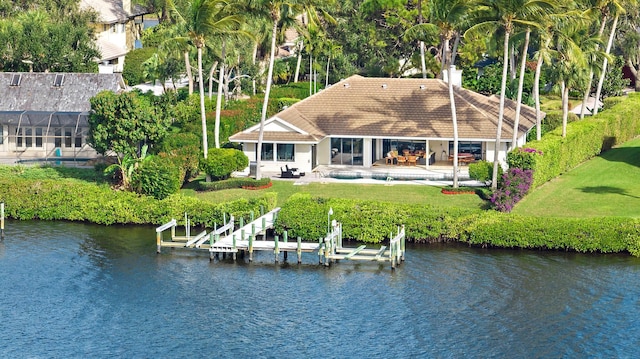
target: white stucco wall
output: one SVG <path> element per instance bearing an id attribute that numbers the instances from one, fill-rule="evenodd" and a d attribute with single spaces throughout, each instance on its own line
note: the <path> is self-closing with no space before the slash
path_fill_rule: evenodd
<path id="1" fill-rule="evenodd" d="M 295 153 L 294 157 L 294 161 L 279 161 L 275 160 L 277 157 L 277 144 L 274 144 L 274 160 L 261 160 L 261 173 L 275 173 L 279 174 L 282 168 L 284 168 L 286 164 L 291 168 L 298 168 L 299 171 L 307 173 L 311 172 L 312 168 L 311 157 L 312 157 L 311 148 L 312 146 L 308 144 L 295 144 L 294 149 Z M 243 151 L 248 158 L 250 163 L 257 161 L 256 152 L 257 143 L 243 143 Z"/>

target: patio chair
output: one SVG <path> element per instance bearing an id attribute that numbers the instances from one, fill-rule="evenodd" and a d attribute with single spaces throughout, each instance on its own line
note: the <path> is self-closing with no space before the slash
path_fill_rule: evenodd
<path id="1" fill-rule="evenodd" d="M 407 159 L 407 164 L 411 166 L 411 165 L 416 166 L 417 164 L 417 157 L 415 156 L 408 156 Z"/>
<path id="2" fill-rule="evenodd" d="M 281 178 L 300 178 L 301 175 L 298 172 L 288 169 L 288 166 L 285 170 L 281 167 Z"/>
<path id="3" fill-rule="evenodd" d="M 407 162 L 407 160 L 405 156 L 399 156 L 396 158 L 399 166 L 401 164 L 406 164 Z"/>

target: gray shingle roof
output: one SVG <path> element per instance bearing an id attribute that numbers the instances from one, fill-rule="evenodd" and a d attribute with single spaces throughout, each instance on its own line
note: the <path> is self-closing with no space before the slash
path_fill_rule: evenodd
<path id="1" fill-rule="evenodd" d="M 0 112 L 21 112 L 25 111 L 36 112 L 52 112 L 75 113 L 88 112 L 90 108 L 89 99 L 104 90 L 118 92 L 125 89 L 121 74 L 68 73 L 59 74 L 53 73 L 0 73 Z M 21 75 L 20 86 L 9 86 L 14 75 Z M 60 87 L 54 86 L 56 75 L 64 75 L 64 81 Z"/>
<path id="2" fill-rule="evenodd" d="M 433 79 L 365 78 L 357 75 L 348 78 L 315 95 L 297 103 L 279 113 L 275 116 L 318 138 L 329 136 L 388 137 L 440 138 L 453 139 L 453 131 L 448 86 L 444 81 Z M 460 87 L 454 87 L 459 139 L 495 140 L 499 105 L 499 97 L 488 97 Z M 515 101 L 506 100 L 502 136 L 503 140 L 511 140 L 515 115 Z M 535 126 L 535 110 L 530 107 L 522 105 L 519 130 L 519 136 Z M 239 141 L 247 138 L 247 133 L 232 136 L 230 140 Z M 265 140 L 274 140 L 265 135 Z"/>

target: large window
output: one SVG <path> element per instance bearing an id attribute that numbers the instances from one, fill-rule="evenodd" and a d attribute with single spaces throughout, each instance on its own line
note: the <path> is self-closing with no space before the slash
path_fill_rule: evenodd
<path id="1" fill-rule="evenodd" d="M 331 164 L 342 165 L 363 165 L 363 139 L 341 138 L 331 138 Z"/>
<path id="2" fill-rule="evenodd" d="M 293 162 L 295 159 L 295 144 L 279 144 L 275 145 L 275 147 L 273 143 L 262 143 L 262 150 L 261 159 L 265 161 L 270 161 Z"/>
<path id="3" fill-rule="evenodd" d="M 55 147 L 60 148 L 62 145 L 62 129 L 60 128 L 55 128 L 54 131 L 54 145 Z"/>
<path id="4" fill-rule="evenodd" d="M 476 160 L 483 160 L 482 149 L 482 142 L 475 142 L 459 141 L 458 146 L 458 153 L 469 153 L 473 154 Z M 449 153 L 452 154 L 453 152 L 453 141 L 449 141 Z"/>
<path id="5" fill-rule="evenodd" d="M 273 151 L 273 143 L 262 143 L 262 145 L 261 160 L 268 161 L 272 161 L 274 160 Z"/>
<path id="6" fill-rule="evenodd" d="M 35 128 L 35 145 L 40 148 L 43 147 L 43 128 Z"/>
<path id="7" fill-rule="evenodd" d="M 277 147 L 277 160 L 280 161 L 291 161 L 291 162 L 295 160 L 295 145 L 293 144 L 278 144 Z"/>

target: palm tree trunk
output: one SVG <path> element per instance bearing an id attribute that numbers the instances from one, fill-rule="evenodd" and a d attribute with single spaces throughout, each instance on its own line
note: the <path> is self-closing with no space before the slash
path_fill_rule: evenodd
<path id="1" fill-rule="evenodd" d="M 330 58 L 330 56 L 328 56 L 327 60 L 327 64 L 325 80 L 325 90 L 328 86 L 329 76 Z"/>
<path id="2" fill-rule="evenodd" d="M 580 118 L 581 120 L 584 119 L 586 105 L 588 101 L 594 74 L 593 69 L 594 68 L 591 68 L 589 73 L 589 77 L 588 82 L 586 87 L 581 109 Z M 604 16 L 598 35 L 601 37 L 604 31 L 605 26 L 606 22 L 606 16 Z M 596 49 L 598 49 L 598 45 L 596 45 Z"/>
<path id="3" fill-rule="evenodd" d="M 223 80 L 224 82 L 225 66 L 224 61 L 226 54 L 226 40 L 224 40 L 222 46 L 222 61 L 220 65 L 218 80 L 218 87 L 216 103 L 215 118 L 214 134 L 215 140 L 215 148 L 220 148 L 220 120 L 221 112 L 222 94 Z"/>
<path id="4" fill-rule="evenodd" d="M 303 46 L 302 45 L 302 41 L 299 41 L 297 46 L 298 54 L 297 60 L 296 69 L 294 77 L 294 83 L 296 83 L 298 82 L 301 65 L 302 53 Z"/>
<path id="5" fill-rule="evenodd" d="M 218 61 L 216 61 L 212 66 L 209 73 L 208 91 L 208 95 L 210 102 L 212 98 L 212 97 L 213 77 L 218 64 Z"/>
<path id="6" fill-rule="evenodd" d="M 458 136 L 457 117 L 455 101 L 454 97 L 453 84 L 453 70 L 454 66 L 451 62 L 448 65 L 448 74 L 447 78 L 450 104 L 452 119 L 454 144 L 453 149 L 453 187 L 458 189 L 458 155 L 459 141 Z M 446 38 L 444 46 L 448 48 L 449 44 L 449 39 Z"/>
<path id="7" fill-rule="evenodd" d="M 193 94 L 194 87 L 193 80 L 189 58 L 189 53 L 188 51 L 184 51 L 185 66 L 188 79 L 188 83 L 189 95 Z"/>
<path id="8" fill-rule="evenodd" d="M 420 51 L 421 65 L 422 75 L 423 79 L 426 79 L 426 69 L 425 50 L 425 46 L 424 41 L 420 41 L 419 43 Z M 422 8 L 422 0 L 418 0 L 417 8 L 418 12 L 418 23 L 421 24 L 423 23 Z"/>
<path id="9" fill-rule="evenodd" d="M 521 61 L 521 65 L 519 77 L 516 110 L 513 130 L 512 143 L 512 148 L 517 148 L 518 146 L 517 142 L 518 136 L 519 121 L 522 103 L 522 98 L 524 79 L 525 69 L 530 38 L 531 29 L 527 27 L 525 38 L 525 42 L 523 48 L 523 52 Z"/>
<path id="10" fill-rule="evenodd" d="M 266 120 L 267 111 L 269 98 L 272 82 L 274 64 L 277 32 L 278 20 L 274 18 L 272 33 L 269 67 L 268 70 L 266 87 L 262 110 L 261 117 L 258 140 L 256 151 L 257 158 L 256 167 L 256 180 L 261 180 L 261 152 L 264 133 L 264 124 Z"/>
<path id="11" fill-rule="evenodd" d="M 603 65 L 602 72 L 600 76 L 597 88 L 595 97 L 595 101 L 593 113 L 594 116 L 598 114 L 599 106 L 598 106 L 602 88 L 606 74 L 608 62 L 608 60 L 606 57 L 603 61 Z M 608 40 L 607 47 L 605 53 L 608 55 L 610 52 L 612 45 L 617 26 L 618 18 L 619 20 L 619 15 L 616 15 L 613 22 L 611 32 Z"/>
<path id="12" fill-rule="evenodd" d="M 309 87 L 309 96 L 313 95 L 313 88 L 312 90 L 313 84 L 313 67 L 312 69 L 313 60 L 311 52 L 310 51 L 309 58 L 309 64 L 310 62 L 309 69 L 309 82 L 310 80 Z"/>
<path id="13" fill-rule="evenodd" d="M 565 80 L 563 80 L 561 84 L 562 98 L 562 138 L 566 137 L 567 130 L 568 110 L 568 100 L 569 88 L 566 84 Z"/>
<path id="14" fill-rule="evenodd" d="M 207 159 L 208 151 L 207 126 L 206 121 L 206 117 L 204 97 L 204 88 L 202 72 L 202 47 L 197 47 L 199 79 L 199 83 L 200 107 L 202 127 L 203 155 L 205 160 Z"/>
<path id="15" fill-rule="evenodd" d="M 498 178 L 499 155 L 501 135 L 504 113 L 505 94 L 506 90 L 506 84 L 508 73 L 509 44 L 509 32 L 505 32 L 503 49 L 503 69 L 501 85 L 501 92 L 500 96 L 498 120 L 496 134 L 492 180 L 492 189 L 496 191 Z"/>
<path id="16" fill-rule="evenodd" d="M 533 86 L 533 94 L 535 103 L 536 119 L 536 138 L 538 141 L 541 140 L 541 115 L 539 85 L 541 73 L 541 69 L 544 61 L 541 53 L 539 52 Z"/>

